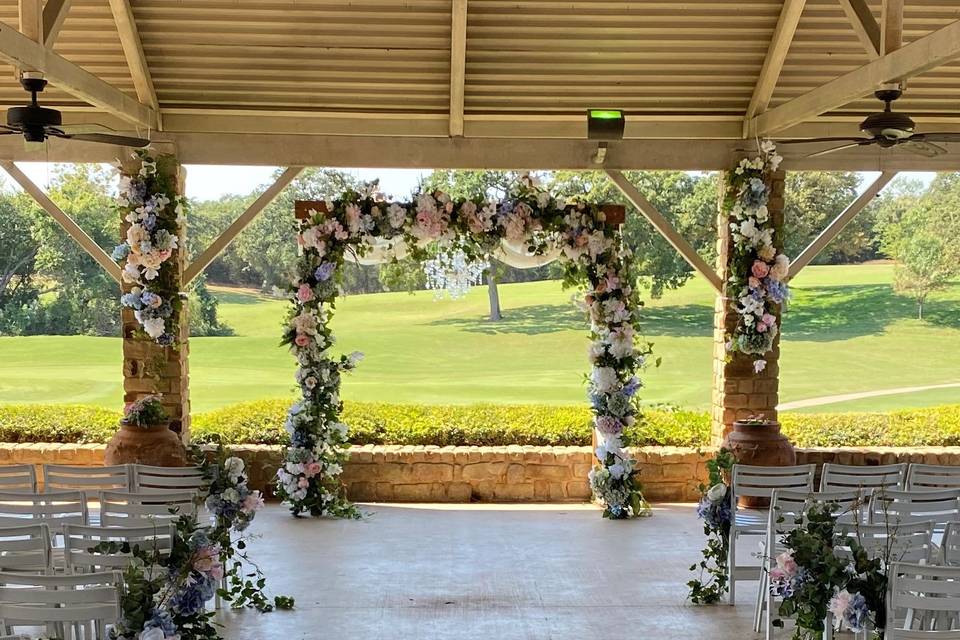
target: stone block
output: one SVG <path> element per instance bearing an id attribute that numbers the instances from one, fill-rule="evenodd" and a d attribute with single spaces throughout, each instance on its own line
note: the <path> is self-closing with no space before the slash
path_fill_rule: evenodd
<path id="1" fill-rule="evenodd" d="M 453 480 L 453 466 L 448 464 L 423 462 L 412 464 L 412 476 L 415 481 L 420 482 L 448 482 Z"/>
<path id="2" fill-rule="evenodd" d="M 674 464 L 667 464 L 662 467 L 662 478 L 667 481 L 682 480 L 691 481 L 695 476 L 696 465 L 693 463 L 678 463 Z"/>
<path id="3" fill-rule="evenodd" d="M 558 480 L 565 480 L 570 478 L 572 474 L 572 469 L 576 467 L 577 463 L 562 465 L 563 464 L 547 465 L 540 464 L 532 465 L 528 465 L 527 470 L 530 476 L 535 479 Z"/>
<path id="4" fill-rule="evenodd" d="M 515 484 L 500 484 L 495 486 L 494 491 L 494 496 L 496 500 L 503 501 L 519 500 L 524 501 L 534 500 L 534 484 L 531 482 L 524 482 Z"/>
<path id="5" fill-rule="evenodd" d="M 527 474 L 526 471 L 528 467 L 523 464 L 512 463 L 507 467 L 506 478 L 506 484 L 518 484 L 524 482 Z"/>
<path id="6" fill-rule="evenodd" d="M 566 496 L 572 499 L 577 499 L 588 500 L 592 498 L 592 491 L 587 480 L 583 479 L 584 480 L 575 480 L 567 482 L 565 486 L 565 492 Z"/>
<path id="7" fill-rule="evenodd" d="M 473 493 L 473 490 L 470 484 L 465 482 L 452 482 L 446 485 L 446 489 L 447 499 L 451 502 L 460 502 L 467 503 L 471 501 Z"/>

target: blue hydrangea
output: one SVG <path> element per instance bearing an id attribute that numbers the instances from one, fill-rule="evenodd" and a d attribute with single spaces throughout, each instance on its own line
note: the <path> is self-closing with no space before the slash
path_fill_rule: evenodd
<path id="1" fill-rule="evenodd" d="M 124 243 L 117 245 L 112 252 L 111 256 L 114 261 L 120 261 L 126 258 L 130 252 L 130 248 L 128 244 L 124 242 Z"/>
<path id="2" fill-rule="evenodd" d="M 333 275 L 335 268 L 335 264 L 330 262 L 323 262 L 316 270 L 314 274 L 316 279 L 321 282 L 329 280 Z"/>

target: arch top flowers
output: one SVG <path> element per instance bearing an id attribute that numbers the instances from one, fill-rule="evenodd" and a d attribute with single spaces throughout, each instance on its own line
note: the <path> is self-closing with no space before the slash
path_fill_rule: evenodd
<path id="1" fill-rule="evenodd" d="M 346 258 L 402 251 L 421 261 L 429 257 L 427 247 L 434 242 L 461 252 L 469 259 L 483 259 L 503 244 L 535 256 L 557 251 L 566 283 L 583 291 L 582 307 L 591 322 L 589 358 L 593 367 L 588 386 L 598 440 L 597 463 L 589 478 L 596 496 L 605 504 L 605 517 L 620 518 L 650 514 L 641 492 L 637 470 L 624 445 L 623 429 L 635 423 L 641 384 L 638 375 L 651 351 L 648 344 L 638 341 L 640 306 L 630 254 L 622 244 L 617 226 L 608 220 L 602 206 L 583 202 L 563 203 L 544 190 L 533 176 L 523 176 L 504 200 L 455 199 L 442 192 L 425 193 L 406 203 L 388 201 L 374 183 L 326 201 L 299 221 L 296 238 L 300 250 L 296 278 L 287 289 L 291 305 L 282 340 L 298 360 L 297 379 L 302 397 L 290 407 L 285 424 L 291 440 L 277 477 L 278 493 L 296 514 L 350 516 L 358 513 L 346 499 L 339 476 L 346 458 L 348 427 L 338 420 L 342 406 L 339 393 L 342 374 L 356 367 L 361 354 L 333 356 L 335 339 L 329 323 L 339 290 L 339 270 Z"/>

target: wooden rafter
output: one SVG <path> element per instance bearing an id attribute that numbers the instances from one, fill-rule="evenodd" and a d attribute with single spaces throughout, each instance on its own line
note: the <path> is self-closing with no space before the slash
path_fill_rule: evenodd
<path id="1" fill-rule="evenodd" d="M 449 135 L 454 136 L 462 136 L 464 132 L 465 71 L 466 53 L 467 0 L 453 0 L 451 10 L 450 79 Z"/>
<path id="2" fill-rule="evenodd" d="M 839 0 L 846 15 L 858 38 L 871 58 L 875 58 L 881 55 L 881 42 L 880 27 L 877 21 L 865 0 Z"/>
<path id="3" fill-rule="evenodd" d="M 41 42 L 43 31 L 42 5 L 41 0 L 18 0 L 18 12 L 20 31 L 26 37 L 36 42 Z"/>
<path id="4" fill-rule="evenodd" d="M 806 0 L 785 0 L 765 57 L 761 71 L 745 115 L 745 134 L 746 132 L 746 123 L 757 114 L 766 110 L 775 89 L 804 7 Z"/>
<path id="5" fill-rule="evenodd" d="M 955 21 L 933 32 L 811 91 L 752 118 L 748 128 L 750 135 L 761 136 L 771 134 L 841 106 L 870 93 L 883 84 L 902 80 L 942 65 L 960 56 L 960 21 Z"/>
<path id="6" fill-rule="evenodd" d="M 209 247 L 205 250 L 185 268 L 183 275 L 183 284 L 188 284 L 196 278 L 210 263 L 226 249 L 229 245 L 279 194 L 286 187 L 303 171 L 303 167 L 288 167 L 271 186 L 267 189 L 211 243 Z"/>
<path id="7" fill-rule="evenodd" d="M 884 56 L 898 49 L 902 46 L 903 33 L 903 22 L 904 0 L 883 0 L 881 22 L 881 50 Z"/>
<path id="8" fill-rule="evenodd" d="M 77 65 L 49 50 L 43 44 L 34 41 L 7 25 L 0 23 L 0 59 L 20 69 L 31 69 L 43 73 L 50 82 L 66 92 L 130 123 L 156 129 L 158 121 L 157 111 L 141 103 Z"/>
<path id="9" fill-rule="evenodd" d="M 71 218 L 58 207 L 40 187 L 33 182 L 11 161 L 0 160 L 0 165 L 43 209 L 49 213 L 74 241 L 104 269 L 117 283 L 121 283 L 121 269 L 105 251 Z"/>
<path id="10" fill-rule="evenodd" d="M 890 171 L 882 173 L 871 185 L 836 217 L 791 263 L 789 269 L 789 277 L 793 278 L 833 241 L 853 219 L 856 215 L 860 213 L 898 173 Z"/>
<path id="11" fill-rule="evenodd" d="M 47 0 L 43 8 L 43 43 L 48 48 L 52 48 L 58 36 L 64 21 L 69 11 L 71 0 Z"/>
<path id="12" fill-rule="evenodd" d="M 162 128 L 159 113 L 159 104 L 135 19 L 129 0 L 109 0 L 123 50 L 139 101 L 149 106 L 158 113 L 158 128 Z"/>
<path id="13" fill-rule="evenodd" d="M 630 202 L 640 211 L 662 236 L 666 240 L 672 245 L 696 272 L 703 276 L 718 293 L 722 293 L 723 284 L 721 278 L 713 268 L 698 254 L 694 248 L 658 210 L 641 193 L 626 177 L 622 172 L 614 170 L 606 170 L 607 175 Z"/>

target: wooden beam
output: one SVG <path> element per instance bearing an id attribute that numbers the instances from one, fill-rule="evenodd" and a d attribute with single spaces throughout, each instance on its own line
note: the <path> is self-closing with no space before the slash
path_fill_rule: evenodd
<path id="1" fill-rule="evenodd" d="M 158 122 L 157 111 L 141 103 L 82 68 L 27 37 L 7 25 L 0 23 L 0 59 L 18 68 L 35 70 L 44 74 L 51 83 L 80 99 L 136 125 L 156 129 Z"/>
<path id="2" fill-rule="evenodd" d="M 465 71 L 467 16 L 467 0 L 452 0 L 451 13 L 450 82 L 449 132 L 450 136 L 462 136 L 464 132 Z"/>
<path id="3" fill-rule="evenodd" d="M 640 192 L 620 171 L 611 170 L 605 172 L 623 194 L 647 219 L 656 229 L 680 254 L 696 272 L 703 276 L 718 293 L 722 293 L 723 285 L 721 278 L 717 273 L 676 230 L 673 226 Z"/>
<path id="4" fill-rule="evenodd" d="M 869 94 L 884 84 L 899 81 L 940 66 L 960 56 L 960 19 L 931 33 L 807 93 L 752 118 L 748 129 L 751 137 L 768 135 L 804 121 Z"/>
<path id="5" fill-rule="evenodd" d="M 803 10 L 806 0 L 784 0 L 777 24 L 772 37 L 763 63 L 762 68 L 745 115 L 745 135 L 747 122 L 758 113 L 766 111 L 776 86 Z"/>
<path id="6" fill-rule="evenodd" d="M 896 171 L 884 172 L 859 196 L 838 215 L 790 264 L 788 277 L 792 278 L 796 275 L 829 245 L 839 234 L 877 195 L 897 174 Z"/>
<path id="7" fill-rule="evenodd" d="M 865 0 L 839 0 L 844 11 L 859 40 L 863 45 L 868 55 L 872 59 L 879 57 L 881 50 L 881 42 L 880 27 L 869 6 Z"/>
<path id="8" fill-rule="evenodd" d="M 903 31 L 903 22 L 904 0 L 883 0 L 882 6 L 881 25 L 881 52 L 886 55 L 902 47 Z"/>
<path id="9" fill-rule="evenodd" d="M 279 194 L 287 186 L 303 171 L 303 167 L 290 167 L 285 169 L 273 184 L 267 189 L 211 243 L 209 247 L 205 250 L 184 269 L 182 280 L 184 285 L 189 284 L 218 256 L 226 249 L 229 245 Z"/>
<path id="10" fill-rule="evenodd" d="M 43 15 L 41 0 L 18 0 L 18 11 L 20 31 L 23 35 L 35 42 L 41 42 L 43 30 L 42 13 Z"/>
<path id="11" fill-rule="evenodd" d="M 121 269 L 117 264 L 95 241 L 51 200 L 47 194 L 37 185 L 33 182 L 11 161 L 0 160 L 0 165 L 43 209 L 47 211 L 77 244 L 101 266 L 117 283 L 121 283 Z"/>
<path id="12" fill-rule="evenodd" d="M 129 0 L 109 0 L 128 67 L 140 102 L 149 106 L 158 113 L 158 129 L 162 128 L 159 113 L 159 104 L 135 19 Z"/>
<path id="13" fill-rule="evenodd" d="M 43 42 L 45 47 L 52 48 L 58 36 L 64 21 L 69 11 L 71 0 L 47 0 L 43 9 Z"/>

